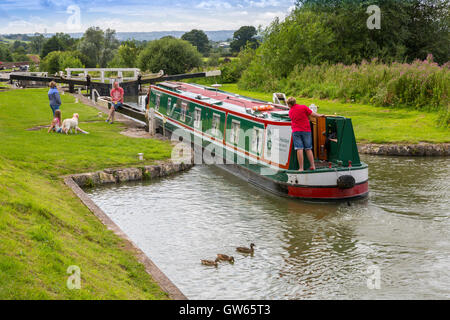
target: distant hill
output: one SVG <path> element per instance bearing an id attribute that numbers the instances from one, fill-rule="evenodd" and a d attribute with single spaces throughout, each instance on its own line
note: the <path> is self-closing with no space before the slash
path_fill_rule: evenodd
<path id="1" fill-rule="evenodd" d="M 120 40 L 124 40 L 133 39 L 141 41 L 146 40 L 152 40 L 159 39 L 165 36 L 171 36 L 179 38 L 188 31 L 157 31 L 153 32 L 118 32 L 116 37 Z M 233 37 L 235 30 L 220 30 L 218 31 L 205 31 L 209 39 L 213 41 L 225 41 Z"/>
<path id="2" fill-rule="evenodd" d="M 134 39 L 139 41 L 148 40 L 146 41 L 152 40 L 159 39 L 165 36 L 171 36 L 179 38 L 188 31 L 155 31 L 151 32 L 117 32 L 116 35 L 119 40 L 122 41 L 130 39 Z M 205 32 L 210 40 L 218 42 L 219 41 L 225 41 L 228 39 L 233 38 L 234 30 L 220 30 L 216 31 L 205 31 Z M 84 33 L 68 33 L 74 38 L 80 38 Z M 50 37 L 54 35 L 54 33 L 47 33 L 46 36 Z M 32 36 L 35 34 L 28 34 L 28 36 Z"/>

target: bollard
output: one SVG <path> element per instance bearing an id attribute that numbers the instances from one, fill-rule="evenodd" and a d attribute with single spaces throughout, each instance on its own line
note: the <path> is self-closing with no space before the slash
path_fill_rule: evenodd
<path id="1" fill-rule="evenodd" d="M 75 98 L 75 103 L 78 103 L 79 102 L 78 99 L 79 98 Z"/>
<path id="2" fill-rule="evenodd" d="M 144 154 L 142 153 L 138 153 L 139 160 L 142 161 L 144 160 Z"/>

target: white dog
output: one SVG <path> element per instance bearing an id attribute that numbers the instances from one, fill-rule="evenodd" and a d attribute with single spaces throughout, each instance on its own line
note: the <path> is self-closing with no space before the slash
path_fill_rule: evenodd
<path id="1" fill-rule="evenodd" d="M 66 134 L 68 134 L 69 130 L 72 132 L 75 131 L 75 135 L 80 129 L 78 127 L 78 120 L 79 116 L 78 113 L 74 113 L 72 118 L 70 119 L 65 119 L 62 124 L 62 131 Z"/>

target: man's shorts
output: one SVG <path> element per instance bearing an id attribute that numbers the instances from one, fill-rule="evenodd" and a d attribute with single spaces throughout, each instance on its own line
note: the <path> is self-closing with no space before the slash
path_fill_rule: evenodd
<path id="1" fill-rule="evenodd" d="M 312 150 L 312 137 L 311 132 L 303 132 L 297 131 L 299 132 L 293 132 L 293 137 L 294 149 L 297 150 L 303 150 L 301 149 L 308 150 Z"/>
<path id="2" fill-rule="evenodd" d="M 123 103 L 119 102 L 115 104 L 113 104 L 115 111 L 117 111 L 120 106 L 121 108 L 122 104 Z"/>

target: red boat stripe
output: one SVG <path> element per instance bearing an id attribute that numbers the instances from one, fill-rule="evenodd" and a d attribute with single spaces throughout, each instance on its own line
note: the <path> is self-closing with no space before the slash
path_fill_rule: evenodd
<path id="1" fill-rule="evenodd" d="M 322 199 L 340 199 L 353 197 L 357 196 L 362 195 L 368 192 L 368 182 L 357 185 L 350 189 L 340 189 L 336 187 L 327 188 L 319 187 L 294 187 L 292 186 L 288 187 L 288 195 L 295 197 L 301 198 Z"/>

